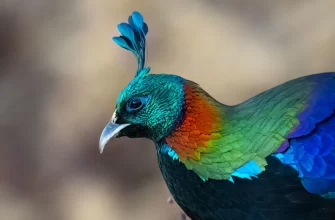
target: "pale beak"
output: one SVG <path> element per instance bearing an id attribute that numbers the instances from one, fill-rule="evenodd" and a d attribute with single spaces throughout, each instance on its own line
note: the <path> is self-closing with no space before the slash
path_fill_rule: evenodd
<path id="1" fill-rule="evenodd" d="M 108 141 L 114 138 L 116 138 L 121 130 L 130 125 L 131 124 L 115 124 L 116 120 L 117 120 L 116 115 L 114 112 L 112 119 L 111 120 L 106 126 L 103 130 L 99 141 L 99 147 L 100 153 L 102 153 L 106 144 L 108 143 Z"/>

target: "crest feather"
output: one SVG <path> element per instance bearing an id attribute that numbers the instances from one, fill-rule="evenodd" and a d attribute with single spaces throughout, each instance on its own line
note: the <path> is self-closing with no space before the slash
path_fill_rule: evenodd
<path id="1" fill-rule="evenodd" d="M 146 35 L 148 32 L 148 26 L 144 21 L 143 17 L 139 12 L 135 11 L 128 19 L 128 23 L 120 23 L 117 27 L 122 36 L 113 37 L 114 42 L 123 48 L 130 51 L 134 54 L 137 59 L 138 64 L 138 68 L 136 76 L 146 74 L 150 71 L 150 68 L 145 68 L 146 54 Z"/>

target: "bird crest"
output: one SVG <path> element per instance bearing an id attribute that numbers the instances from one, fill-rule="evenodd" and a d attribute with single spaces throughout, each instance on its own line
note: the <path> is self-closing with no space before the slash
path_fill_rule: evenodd
<path id="1" fill-rule="evenodd" d="M 117 27 L 122 36 L 113 37 L 114 42 L 123 48 L 132 52 L 136 58 L 138 63 L 138 68 L 135 77 L 138 76 L 145 75 L 150 72 L 150 67 L 145 67 L 146 57 L 146 35 L 148 32 L 148 27 L 144 20 L 142 15 L 138 11 L 134 11 L 128 19 L 128 23 L 120 23 Z"/>

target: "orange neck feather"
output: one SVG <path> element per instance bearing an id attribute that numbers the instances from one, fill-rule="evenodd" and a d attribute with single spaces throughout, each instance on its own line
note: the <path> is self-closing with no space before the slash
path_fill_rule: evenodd
<path id="1" fill-rule="evenodd" d="M 182 161 L 188 158 L 192 158 L 196 160 L 200 160 L 199 147 L 206 148 L 206 142 L 210 140 L 213 133 L 223 127 L 221 104 L 214 99 L 198 86 L 193 83 L 184 83 L 184 94 L 186 111 L 184 120 L 180 126 L 171 134 L 166 139 L 167 144 L 174 150 Z"/>

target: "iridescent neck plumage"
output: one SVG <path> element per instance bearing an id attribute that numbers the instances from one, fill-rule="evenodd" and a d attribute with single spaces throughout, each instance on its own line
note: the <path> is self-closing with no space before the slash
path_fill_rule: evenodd
<path id="1" fill-rule="evenodd" d="M 200 156 L 199 152 L 206 151 L 206 147 L 208 146 L 210 140 L 218 133 L 223 130 L 225 110 L 225 106 L 217 101 L 196 84 L 187 80 L 183 85 L 184 95 L 184 101 L 185 115 L 183 121 L 179 127 L 167 137 L 165 139 L 167 143 L 177 154 L 180 160 L 183 160 L 187 158 L 192 158 L 195 160 L 199 160 Z M 204 149 L 198 149 L 203 147 Z"/>

